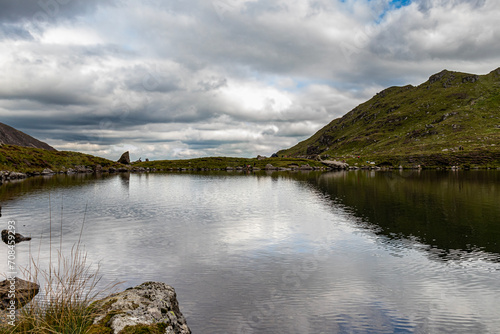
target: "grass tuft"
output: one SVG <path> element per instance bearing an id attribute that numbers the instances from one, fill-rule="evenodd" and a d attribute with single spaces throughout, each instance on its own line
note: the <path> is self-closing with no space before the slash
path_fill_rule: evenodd
<path id="1" fill-rule="evenodd" d="M 52 261 L 52 253 L 47 268 L 43 267 L 32 255 L 30 259 L 30 265 L 20 269 L 25 279 L 40 285 L 40 293 L 29 303 L 17 311 L 15 325 L 13 326 L 7 323 L 0 323 L 0 333 L 37 333 L 50 334 L 54 333 L 69 334 L 87 334 L 92 332 L 93 321 L 99 311 L 95 306 L 94 302 L 107 296 L 119 283 L 109 284 L 102 288 L 97 288 L 103 276 L 99 274 L 100 264 L 94 265 L 88 261 L 87 253 L 81 247 L 81 237 L 85 220 L 85 216 L 80 233 L 79 241 L 71 248 L 69 256 L 62 254 L 62 238 L 60 248 L 57 253 L 57 261 Z"/>
<path id="2" fill-rule="evenodd" d="M 102 277 L 99 273 L 99 266 L 96 268 L 87 262 L 87 254 L 77 245 L 72 248 L 69 258 L 58 252 L 57 265 L 51 263 L 48 269 L 44 269 L 32 259 L 32 266 L 23 273 L 28 280 L 36 282 L 44 282 L 41 291 L 41 295 L 38 296 L 18 312 L 15 326 L 4 324 L 0 325 L 0 333 L 57 333 L 70 334 L 89 333 L 91 327 L 97 311 L 91 304 L 117 284 L 103 289 L 98 289 L 97 286 Z"/>

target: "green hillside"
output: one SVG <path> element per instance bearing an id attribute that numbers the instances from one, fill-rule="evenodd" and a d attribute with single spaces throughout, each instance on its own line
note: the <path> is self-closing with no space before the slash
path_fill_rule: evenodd
<path id="1" fill-rule="evenodd" d="M 500 68 L 486 75 L 478 75 L 455 72 L 445 70 L 430 77 L 428 81 L 418 86 L 391 87 L 379 93 L 368 101 L 358 106 L 342 117 L 334 120 L 311 137 L 291 148 L 278 152 L 279 156 L 340 159 L 348 162 L 361 164 L 371 160 L 379 164 L 396 165 L 422 164 L 428 166 L 466 165 L 473 166 L 500 166 Z"/>
<path id="2" fill-rule="evenodd" d="M 36 148 L 32 148 L 10 145 L 0 145 L 0 170 L 5 170 L 21 172 L 40 172 L 47 168 L 57 172 L 70 168 L 74 168 L 77 166 L 91 166 L 100 165 L 104 168 L 123 166 L 121 164 L 102 158 L 82 153 L 66 151 L 52 151 Z"/>

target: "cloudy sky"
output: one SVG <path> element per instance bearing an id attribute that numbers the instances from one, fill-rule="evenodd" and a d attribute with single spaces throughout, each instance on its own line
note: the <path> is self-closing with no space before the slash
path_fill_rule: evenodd
<path id="1" fill-rule="evenodd" d="M 483 74 L 500 67 L 500 2 L 496 0 L 174 0 L 167 1 L 152 0 L 0 0 L 0 121 L 17 128 L 62 150 L 75 150 L 116 160 L 126 150 L 131 150 L 132 159 L 178 159 L 205 156 L 230 156 L 253 157 L 259 154 L 267 155 L 295 144 L 388 86 L 422 83 L 431 75 L 444 69 Z"/>

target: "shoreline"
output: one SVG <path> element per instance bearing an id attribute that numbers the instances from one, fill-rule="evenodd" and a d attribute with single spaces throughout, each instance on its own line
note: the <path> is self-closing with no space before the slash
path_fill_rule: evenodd
<path id="1" fill-rule="evenodd" d="M 65 175 L 69 176 L 73 175 L 98 174 L 115 174 L 132 173 L 136 174 L 143 173 L 165 173 L 188 172 L 225 172 L 232 173 L 236 172 L 240 173 L 244 172 L 248 173 L 261 172 L 321 172 L 344 171 L 387 171 L 419 170 L 454 171 L 493 170 L 500 170 L 500 167 L 482 167 L 478 166 L 472 167 L 455 166 L 437 167 L 430 167 L 418 165 L 414 166 L 401 166 L 397 167 L 372 165 L 354 166 L 349 166 L 340 168 L 310 166 L 310 165 L 295 167 L 286 167 L 268 166 L 264 168 L 254 167 L 229 167 L 224 168 L 210 167 L 193 168 L 187 167 L 165 168 L 131 167 L 113 168 L 98 170 L 93 170 L 90 166 L 83 170 L 75 171 L 59 171 L 57 172 L 44 170 L 43 172 L 28 172 L 24 173 L 16 171 L 4 170 L 0 171 L 0 186 L 4 183 L 12 181 L 19 181 L 34 177 L 49 177 L 57 175 Z"/>

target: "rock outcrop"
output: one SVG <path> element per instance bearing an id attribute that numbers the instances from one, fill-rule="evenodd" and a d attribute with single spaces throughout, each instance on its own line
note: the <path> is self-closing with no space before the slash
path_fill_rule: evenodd
<path id="1" fill-rule="evenodd" d="M 159 282 L 146 282 L 136 287 L 128 289 L 120 293 L 114 294 L 93 304 L 97 307 L 99 315 L 95 318 L 92 330 L 96 333 L 113 331 L 111 332 L 117 334 L 124 330 L 127 332 L 159 332 L 167 334 L 190 334 L 191 332 L 182 313 L 180 312 L 174 288 L 163 283 Z"/>
<path id="2" fill-rule="evenodd" d="M 38 284 L 34 283 L 16 277 L 13 279 L 8 279 L 0 282 L 0 310 L 7 310 L 16 309 L 20 308 L 29 302 L 38 294 L 40 286 Z M 12 304 L 14 306 L 12 309 Z M 10 297 L 14 296 L 14 298 Z"/>
<path id="3" fill-rule="evenodd" d="M 129 151 L 128 151 L 124 153 L 123 153 L 120 158 L 117 162 L 120 163 L 128 165 L 130 164 L 130 158 Z"/>

